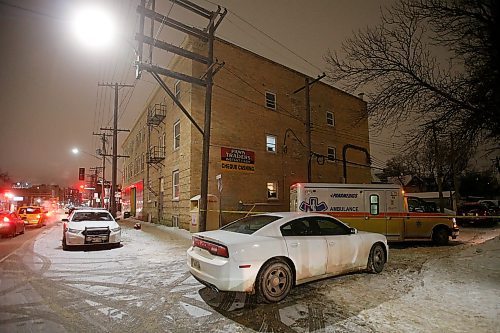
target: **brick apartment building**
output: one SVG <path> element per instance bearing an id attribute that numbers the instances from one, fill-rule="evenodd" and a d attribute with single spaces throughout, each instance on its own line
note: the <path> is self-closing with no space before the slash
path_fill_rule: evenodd
<path id="1" fill-rule="evenodd" d="M 305 84 L 305 75 L 221 39 L 216 39 L 214 46 L 214 56 L 226 65 L 214 76 L 209 173 L 209 214 L 208 229 L 229 222 L 247 211 L 289 211 L 289 187 L 294 183 L 307 182 L 308 156 L 306 145 L 306 112 L 304 91 L 292 93 Z M 196 203 L 190 199 L 200 194 L 202 147 L 202 135 L 159 86 L 152 96 L 122 145 L 124 154 L 131 156 L 125 161 L 123 177 L 123 209 L 141 219 L 192 230 L 192 209 Z M 345 145 L 352 145 L 369 150 L 369 137 L 366 104 L 363 100 L 319 81 L 310 87 L 311 119 L 311 150 L 316 154 L 312 158 L 311 182 L 344 182 L 342 152 Z M 205 89 L 194 84 L 165 78 L 166 82 L 198 124 L 203 124 Z M 346 155 L 348 183 L 371 183 L 371 175 L 364 152 L 349 148 Z M 170 64 L 169 69 L 200 78 L 205 71 L 205 65 L 175 55 Z M 188 38 L 182 47 L 203 55 L 204 45 L 194 38 Z M 223 185 L 219 193 L 218 181 Z"/>

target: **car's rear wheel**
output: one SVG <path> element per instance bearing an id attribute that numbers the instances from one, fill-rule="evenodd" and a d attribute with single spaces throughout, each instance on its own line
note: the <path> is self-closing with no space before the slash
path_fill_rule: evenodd
<path id="1" fill-rule="evenodd" d="M 448 230 L 443 227 L 438 227 L 433 231 L 432 236 L 432 240 L 435 244 L 440 246 L 447 245 L 449 240 L 449 234 Z"/>
<path id="2" fill-rule="evenodd" d="M 386 262 L 386 257 L 385 252 L 381 244 L 376 244 L 372 246 L 370 253 L 368 264 L 368 268 L 371 272 L 376 273 L 380 273 L 383 269 Z"/>
<path id="3" fill-rule="evenodd" d="M 256 286 L 259 297 L 266 302 L 278 302 L 284 299 L 288 294 L 291 288 L 293 276 L 290 266 L 284 261 L 276 259 L 268 262 L 262 267 L 257 277 Z"/>

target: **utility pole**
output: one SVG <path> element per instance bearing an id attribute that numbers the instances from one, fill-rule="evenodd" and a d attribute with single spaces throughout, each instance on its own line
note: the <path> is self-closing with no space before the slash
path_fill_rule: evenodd
<path id="1" fill-rule="evenodd" d="M 140 16 L 139 25 L 139 31 L 136 35 L 138 47 L 136 66 L 137 66 L 136 78 L 140 77 L 143 70 L 148 71 L 165 91 L 198 131 L 202 134 L 203 138 L 199 213 L 199 230 L 205 232 L 208 201 L 208 176 L 209 160 L 211 113 L 211 109 L 213 77 L 224 64 L 214 63 L 213 45 L 215 38 L 215 31 L 227 13 L 227 9 L 222 10 L 219 5 L 217 11 L 210 11 L 188 0 L 169 0 L 172 2 L 208 20 L 208 26 L 202 30 L 182 23 L 162 14 L 155 12 L 155 0 L 152 1 L 152 9 L 146 8 L 146 0 L 141 0 L 137 10 Z M 205 108 L 204 129 L 197 123 L 160 76 L 161 75 L 180 80 L 206 88 L 205 99 Z M 143 43 L 151 46 L 206 65 L 206 72 L 201 78 L 188 75 L 158 66 L 153 65 L 153 53 L 150 48 L 148 61 L 143 61 Z M 145 23 L 145 18 L 150 18 L 152 27 L 157 22 L 186 34 L 196 37 L 207 44 L 207 56 L 202 55 L 176 46 L 160 40 L 153 33 L 153 28 L 150 36 L 144 35 Z"/>
<path id="2" fill-rule="evenodd" d="M 125 156 L 118 156 L 117 151 L 117 135 L 119 131 L 124 131 L 128 132 L 129 130 L 122 129 L 118 129 L 118 94 L 119 88 L 128 87 L 134 87 L 134 85 L 123 84 L 113 83 L 98 83 L 98 86 L 114 87 L 115 93 L 114 105 L 113 122 L 113 128 L 101 128 L 101 130 L 105 130 L 112 131 L 113 135 L 113 144 L 112 148 L 113 152 L 112 157 L 112 180 L 110 192 L 110 210 L 113 216 L 116 216 L 116 200 L 115 195 L 117 183 L 117 157 L 127 157 Z"/>
<path id="3" fill-rule="evenodd" d="M 327 75 L 324 73 L 319 76 L 314 80 L 310 81 L 309 77 L 305 77 L 305 85 L 302 87 L 294 91 L 292 94 L 295 94 L 299 92 L 303 89 L 305 89 L 305 95 L 306 123 L 305 121 L 306 129 L 306 143 L 308 154 L 307 152 L 308 157 L 307 172 L 307 181 L 309 184 L 312 180 L 312 167 L 311 163 L 312 159 L 312 155 L 311 132 L 311 118 L 310 95 L 310 86 L 315 83 L 319 81 Z"/>
<path id="4" fill-rule="evenodd" d="M 442 165 L 440 156 L 438 154 L 438 144 L 437 139 L 436 128 L 435 124 L 432 125 L 434 144 L 434 152 L 437 169 L 437 183 L 439 195 L 439 200 L 440 212 L 444 214 L 444 200 L 442 188 L 443 173 L 442 172 Z"/>
<path id="5" fill-rule="evenodd" d="M 105 195 L 105 182 L 106 174 L 105 176 L 106 162 L 106 145 L 107 141 L 106 137 L 111 137 L 112 135 L 111 134 L 101 133 L 93 133 L 93 135 L 100 136 L 101 141 L 102 145 L 101 151 L 99 155 L 103 156 L 102 157 L 102 178 L 101 199 L 101 207 L 105 209 L 105 201 L 104 203 Z"/>

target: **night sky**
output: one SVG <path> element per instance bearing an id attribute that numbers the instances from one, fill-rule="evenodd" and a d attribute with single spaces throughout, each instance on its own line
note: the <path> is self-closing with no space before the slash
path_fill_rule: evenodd
<path id="1" fill-rule="evenodd" d="M 73 8 L 81 1 L 59 0 L 0 0 L 0 62 L 2 66 L 0 83 L 0 171 L 7 172 L 13 181 L 26 181 L 36 184 L 58 184 L 62 186 L 73 185 L 77 180 L 79 167 L 99 166 L 102 162 L 89 154 L 95 154 L 100 142 L 91 132 L 99 132 L 99 127 L 111 127 L 113 92 L 111 88 L 97 87 L 97 82 L 117 82 L 137 85 L 134 89 L 127 88 L 120 91 L 119 128 L 130 128 L 138 117 L 155 85 L 152 77 L 145 72 L 141 80 L 135 81 L 133 62 L 134 56 L 130 46 L 122 41 L 106 52 L 92 52 L 78 45 L 69 31 L 66 20 Z M 306 74 L 315 77 L 325 70 L 323 57 L 328 49 L 338 49 L 342 41 L 356 30 L 379 22 L 380 6 L 388 4 L 391 0 L 253 0 L 249 1 L 225 0 L 192 0 L 198 4 L 214 11 L 216 2 L 230 11 L 217 30 L 217 36 Z M 135 10 L 139 0 L 102 0 L 98 2 L 107 5 L 117 17 L 123 38 L 132 41 L 136 31 L 137 17 Z M 379 161 L 385 160 L 388 150 L 381 137 L 372 136 L 372 155 Z M 175 5 L 170 16 L 180 21 L 190 18 Z M 171 4 L 168 0 L 156 0 L 158 5 L 170 8 Z M 83 151 L 78 155 L 71 154 L 73 146 Z M 172 42 L 178 44 L 181 39 L 174 36 Z M 119 144 L 127 134 L 119 134 Z M 14 6 L 27 8 L 33 11 L 22 10 Z M 278 40 L 280 45 L 268 37 Z"/>

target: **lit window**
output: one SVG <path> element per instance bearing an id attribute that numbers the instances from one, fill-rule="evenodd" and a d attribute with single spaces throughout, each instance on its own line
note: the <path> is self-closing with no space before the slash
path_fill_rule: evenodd
<path id="1" fill-rule="evenodd" d="M 332 126 L 336 125 L 335 124 L 334 114 L 331 112 L 326 112 L 326 117 L 327 125 Z"/>
<path id="2" fill-rule="evenodd" d="M 370 214 L 373 215 L 378 215 L 379 213 L 379 196 L 374 194 L 372 196 L 371 194 L 369 198 L 370 202 Z"/>
<path id="3" fill-rule="evenodd" d="M 173 136 L 174 134 L 174 150 L 179 148 L 180 146 L 180 121 L 177 121 L 174 125 Z"/>
<path id="4" fill-rule="evenodd" d="M 179 170 L 175 170 L 172 174 L 173 193 L 173 200 L 178 200 L 179 198 L 179 194 L 180 190 L 179 185 Z"/>
<path id="5" fill-rule="evenodd" d="M 175 97 L 179 100 L 181 96 L 181 93 L 180 80 L 177 80 L 174 86 L 174 89 Z"/>
<path id="6" fill-rule="evenodd" d="M 272 135 L 266 135 L 266 151 L 276 153 L 276 143 L 277 139 L 276 136 Z"/>
<path id="7" fill-rule="evenodd" d="M 267 198 L 270 199 L 278 199 L 277 193 L 277 189 L 278 185 L 277 182 L 268 182 L 267 185 Z"/>
<path id="8" fill-rule="evenodd" d="M 334 147 L 328 147 L 327 150 L 327 160 L 330 162 L 335 162 L 336 160 L 336 148 Z"/>
<path id="9" fill-rule="evenodd" d="M 265 105 L 266 107 L 271 109 L 276 110 L 276 94 L 270 92 L 266 92 L 265 95 Z"/>

